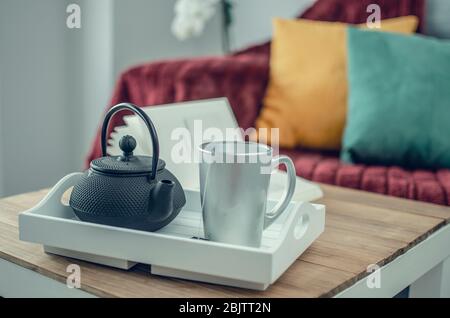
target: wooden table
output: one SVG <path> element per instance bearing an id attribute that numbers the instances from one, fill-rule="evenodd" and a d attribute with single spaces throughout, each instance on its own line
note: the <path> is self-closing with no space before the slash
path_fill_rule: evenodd
<path id="1" fill-rule="evenodd" d="M 119 270 L 44 253 L 42 246 L 18 241 L 18 213 L 35 205 L 45 194 L 47 190 L 0 199 L 0 296 L 62 296 L 151 297 L 329 297 L 391 297 L 411 284 L 410 296 L 450 296 L 450 208 L 347 189 L 322 185 L 326 197 L 317 202 L 327 205 L 326 229 L 319 239 L 304 253 L 278 281 L 264 292 L 260 292 L 153 276 L 148 273 L 148 267 L 139 265 L 130 271 Z M 81 289 L 66 288 L 67 267 L 71 262 L 81 266 Z M 368 276 L 374 264 L 381 266 L 380 270 Z"/>

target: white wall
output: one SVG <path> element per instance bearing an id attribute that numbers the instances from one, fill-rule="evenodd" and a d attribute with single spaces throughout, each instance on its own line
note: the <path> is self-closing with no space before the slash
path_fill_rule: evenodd
<path id="1" fill-rule="evenodd" d="M 426 5 L 427 14 L 426 25 L 425 33 L 442 38 L 450 38 L 450 0 L 427 0 Z"/>
<path id="2" fill-rule="evenodd" d="M 4 192 L 4 180 L 5 182 L 3 175 L 4 175 L 3 168 L 3 145 L 3 123 L 2 125 L 3 119 L 3 108 L 2 104 L 3 100 L 2 95 L 2 85 L 1 76 L 0 79 L 0 198 Z M 0 58 L 0 74 L 4 73 L 3 72 L 1 60 Z M 2 37 L 2 32 L 1 23 L 0 26 L 0 40 Z M 0 56 L 2 56 L 3 52 L 0 45 Z"/>
<path id="3" fill-rule="evenodd" d="M 170 32 L 170 25 L 173 18 L 173 9 L 175 0 L 114 0 L 114 74 L 116 75 L 124 69 L 137 63 L 159 59 L 204 55 L 214 55 L 222 53 L 221 34 L 221 17 L 217 13 L 207 25 L 205 32 L 200 37 L 181 42 L 176 39 Z M 272 30 L 272 17 L 295 17 L 316 0 L 234 0 L 234 7 L 233 11 L 234 23 L 231 31 L 232 45 L 233 49 L 243 48 L 257 42 L 264 41 L 271 38 Z"/>
<path id="4" fill-rule="evenodd" d="M 127 67 L 134 64 L 152 60 L 191 56 L 221 54 L 220 23 L 219 16 L 215 16 L 212 21 L 210 21 L 201 37 L 192 39 L 185 42 L 180 42 L 171 34 L 170 27 L 174 14 L 173 8 L 176 0 L 130 0 L 124 1 L 118 0 L 114 0 L 114 70 L 115 74 Z"/>
<path id="5" fill-rule="evenodd" d="M 316 0 L 236 0 L 234 7 L 234 22 L 232 28 L 232 44 L 235 49 L 246 47 L 256 42 L 262 42 L 271 38 L 272 32 L 272 17 L 292 18 L 297 16 L 311 5 Z"/>
<path id="6" fill-rule="evenodd" d="M 51 184 L 58 180 L 70 167 L 71 153 L 67 151 L 71 132 L 67 130 L 67 124 L 70 119 L 66 111 L 66 53 L 64 44 L 65 7 L 63 1 L 45 0 L 36 1 L 16 0 L 1 0 L 0 5 L 0 103 L 1 109 L 0 126 L 1 146 L 0 150 L 3 190 L 3 195 L 38 189 Z"/>
<path id="7" fill-rule="evenodd" d="M 68 67 L 71 71 L 68 86 L 69 90 L 68 99 L 71 117 L 71 151 L 75 160 L 73 170 L 80 170 L 83 166 L 84 159 L 90 147 L 90 142 L 95 135 L 95 130 L 111 93 L 114 81 L 113 68 L 113 4 L 111 0 L 80 0 L 76 2 L 80 5 L 82 12 L 82 29 L 66 29 L 66 39 L 69 61 Z"/>
<path id="8" fill-rule="evenodd" d="M 65 174 L 80 169 L 111 93 L 116 76 L 124 69 L 137 63 L 166 58 L 221 54 L 220 16 L 214 17 L 201 37 L 184 42 L 178 41 L 170 32 L 175 0 L 0 0 L 0 197 L 50 186 Z M 235 15 L 234 47 L 241 47 L 270 37 L 270 16 L 295 16 L 310 0 L 236 0 Z M 80 4 L 82 12 L 82 30 L 71 30 L 66 27 L 66 6 L 70 3 Z"/>
<path id="9" fill-rule="evenodd" d="M 92 138 L 102 110 L 105 106 L 113 84 L 112 65 L 112 41 L 108 36 L 112 31 L 112 13 L 110 0 L 81 0 L 76 2 L 82 7 L 82 30 L 68 29 L 66 25 L 66 8 L 71 0 L 1 0 L 0 5 L 0 197 L 50 186 L 67 173 L 81 169 L 90 139 Z"/>

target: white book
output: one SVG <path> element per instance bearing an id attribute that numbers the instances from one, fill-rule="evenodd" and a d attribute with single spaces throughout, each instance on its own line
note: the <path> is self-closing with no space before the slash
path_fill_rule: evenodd
<path id="1" fill-rule="evenodd" d="M 160 148 L 160 158 L 166 162 L 166 166 L 179 180 L 185 189 L 199 190 L 198 163 L 191 161 L 184 163 L 177 163 L 173 162 L 171 153 L 175 144 L 180 143 L 180 139 L 174 139 L 173 133 L 178 127 L 187 130 L 193 136 L 194 130 L 199 129 L 199 122 L 195 120 L 201 120 L 201 128 L 203 132 L 211 127 L 220 129 L 225 137 L 226 128 L 236 129 L 238 125 L 226 98 L 214 99 L 147 107 L 142 108 L 152 120 L 158 133 Z M 111 155 L 117 155 L 121 153 L 118 145 L 121 137 L 128 134 L 136 138 L 137 142 L 135 154 L 140 155 L 152 155 L 151 140 L 145 124 L 136 116 L 125 116 L 124 120 L 125 126 L 116 127 L 109 137 L 107 152 Z M 312 201 L 322 197 L 323 193 L 318 185 L 302 178 L 297 177 L 296 189 L 293 200 L 298 201 Z M 280 199 L 287 183 L 287 174 L 281 170 L 272 174 L 269 192 L 269 199 Z M 190 148 L 192 156 L 197 151 L 197 147 L 205 141 L 197 135 L 193 139 L 186 141 L 185 148 Z M 242 140 L 242 136 L 236 135 L 233 140 Z"/>

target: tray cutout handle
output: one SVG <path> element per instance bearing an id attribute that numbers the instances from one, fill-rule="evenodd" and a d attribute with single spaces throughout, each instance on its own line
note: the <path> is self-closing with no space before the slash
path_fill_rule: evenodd
<path id="1" fill-rule="evenodd" d="M 325 210 L 323 206 L 312 204 L 308 202 L 298 202 L 294 205 L 292 213 L 288 215 L 280 237 L 279 245 L 275 248 L 274 255 L 275 262 L 272 271 L 271 277 L 269 283 L 272 284 L 283 274 L 292 263 L 296 261 L 299 257 L 314 241 L 323 232 L 324 224 Z"/>
<path id="2" fill-rule="evenodd" d="M 296 241 L 300 241 L 307 233 L 310 225 L 311 214 L 315 212 L 315 209 L 313 205 L 307 202 L 302 202 L 297 204 L 294 208 L 296 212 L 295 213 L 291 222 L 289 222 L 289 228 L 287 234 L 287 239 L 290 240 L 292 239 Z"/>
<path id="3" fill-rule="evenodd" d="M 33 209 L 37 209 L 45 206 L 50 209 L 59 208 L 62 206 L 60 205 L 66 206 L 61 202 L 61 198 L 68 189 L 76 184 L 80 179 L 83 174 L 84 173 L 79 172 L 75 173 L 72 173 L 68 175 L 61 179 Z"/>
<path id="4" fill-rule="evenodd" d="M 302 238 L 305 234 L 306 233 L 309 226 L 310 218 L 308 213 L 299 213 L 293 223 L 293 235 L 296 240 L 301 240 Z"/>

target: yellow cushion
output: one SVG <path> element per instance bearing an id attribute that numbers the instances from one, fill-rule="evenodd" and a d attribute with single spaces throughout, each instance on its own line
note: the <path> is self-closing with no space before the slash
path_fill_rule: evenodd
<path id="1" fill-rule="evenodd" d="M 270 78 L 261 113 L 256 123 L 256 128 L 279 128 L 280 146 L 290 148 L 297 146 L 320 149 L 339 149 L 346 119 L 347 99 L 347 65 L 346 32 L 347 24 L 334 22 L 324 22 L 305 20 L 296 20 L 274 19 L 274 34 L 271 45 Z M 417 29 L 418 19 L 412 16 L 381 20 L 381 30 L 403 33 L 412 33 Z M 271 142 L 269 132 L 267 138 L 260 134 L 260 141 Z"/>

